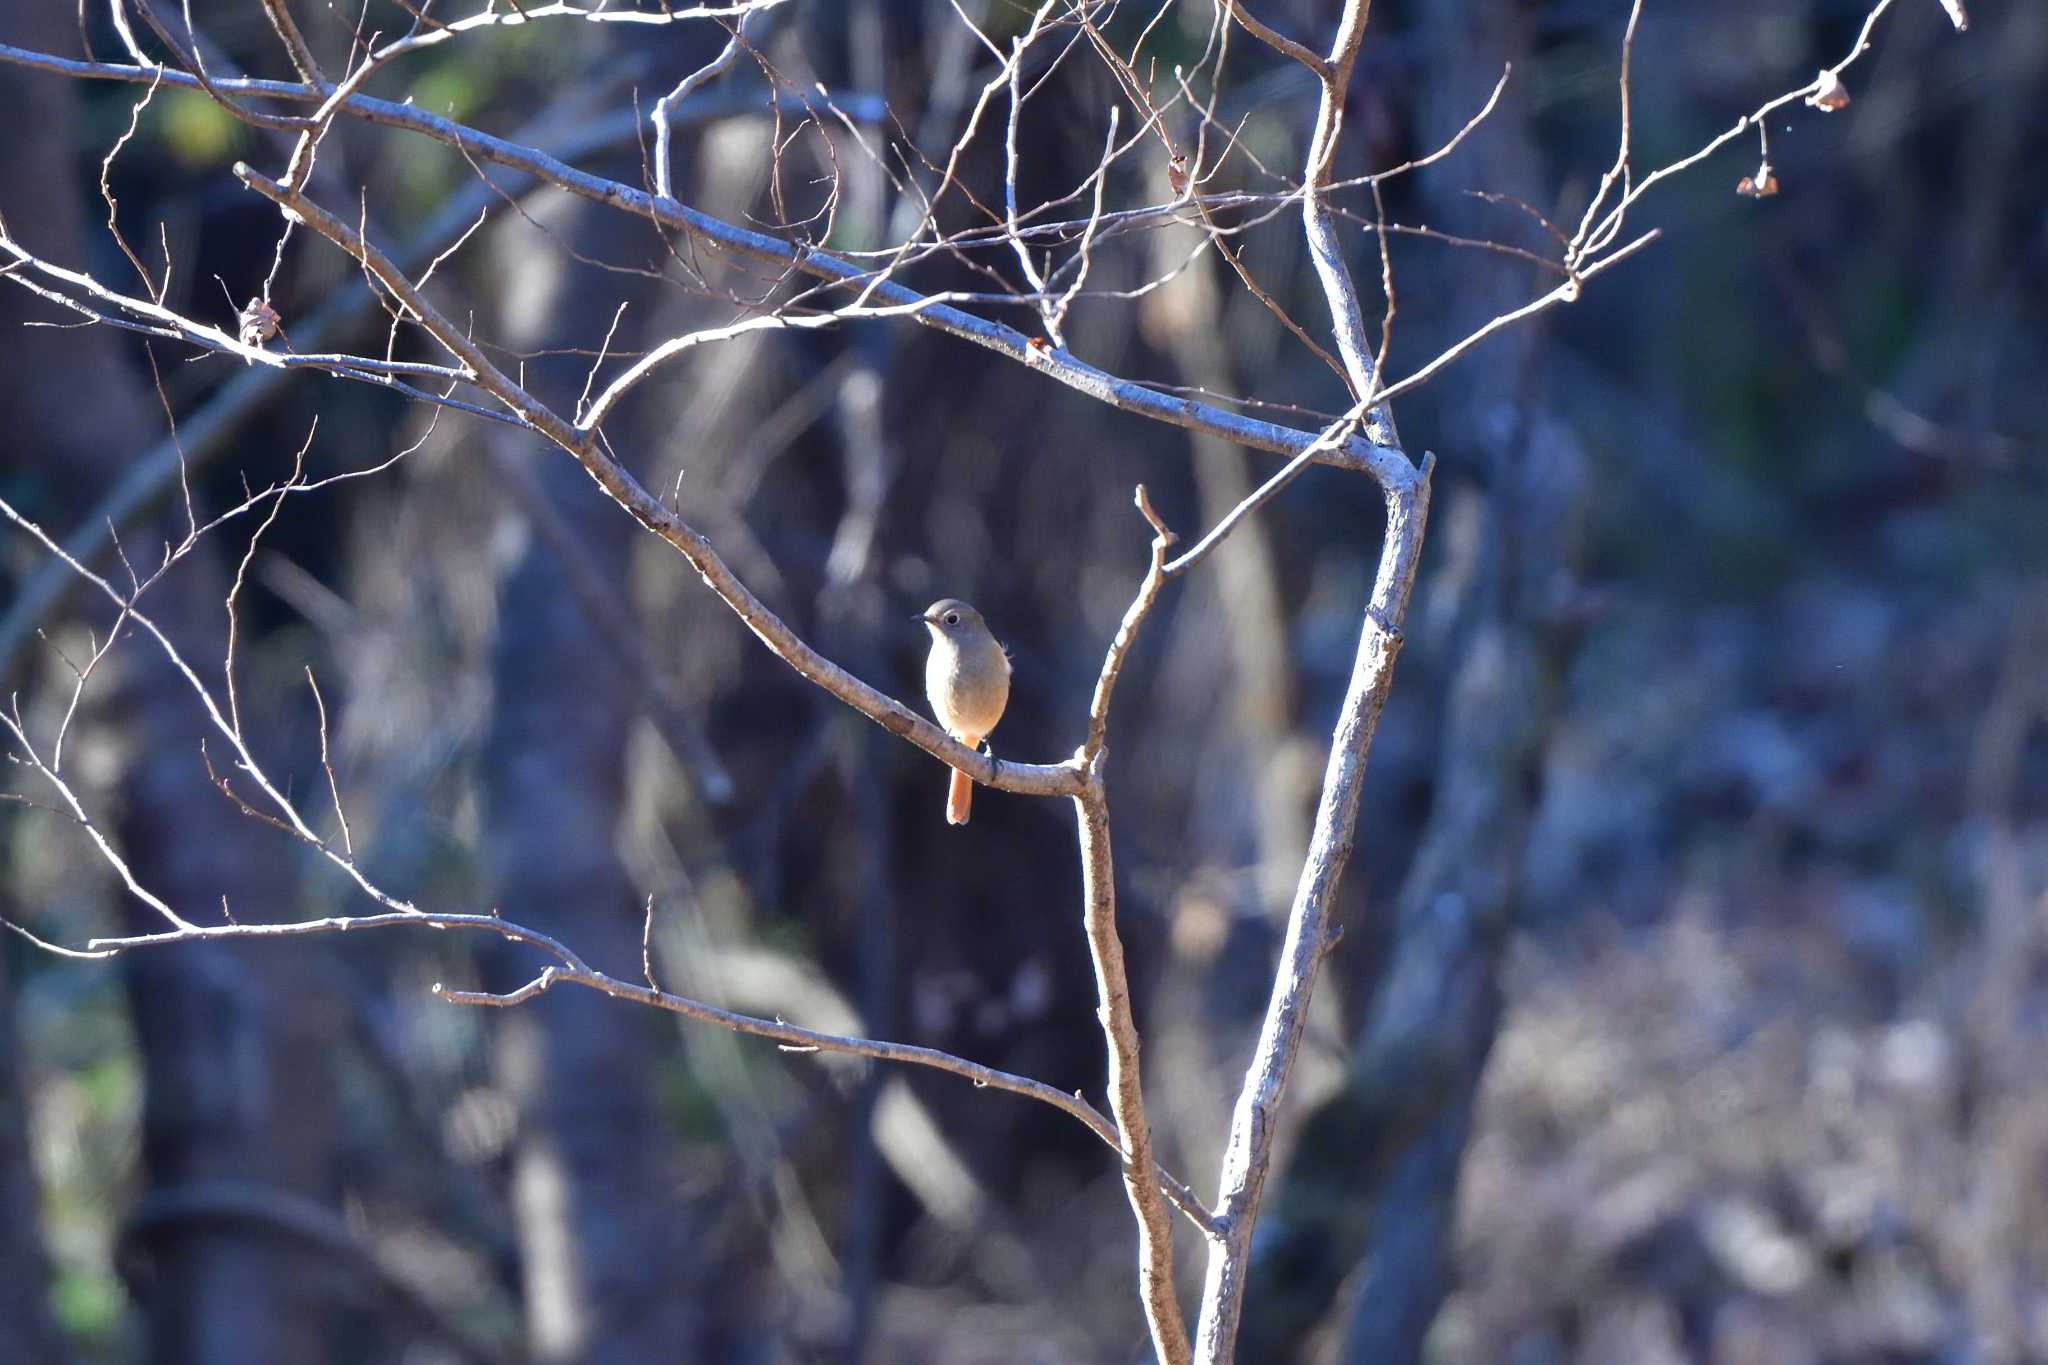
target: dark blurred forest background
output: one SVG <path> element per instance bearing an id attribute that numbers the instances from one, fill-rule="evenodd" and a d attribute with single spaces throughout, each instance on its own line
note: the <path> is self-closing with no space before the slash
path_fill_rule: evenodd
<path id="1" fill-rule="evenodd" d="M 2048 5 L 1978 0 L 1962 35 L 1933 0 L 1900 0 L 1834 114 L 1793 106 L 1770 121 L 1776 198 L 1740 198 L 1750 139 L 1645 199 L 1661 242 L 1395 404 L 1408 449 L 1438 455 L 1431 534 L 1272 1185 L 1239 1350 L 1245 1362 L 2048 1362 L 2048 153 Z M 511 945 L 413 931 L 70 961 L 0 942 L 0 1362 L 179 1365 L 577 1361 L 1121 1362 L 1144 1358 L 1128 1213 L 1110 1154 L 1070 1118 L 945 1076 L 814 1059 L 579 991 L 496 1012 L 439 1002 L 433 981 L 511 988 L 534 969 Z M 23 328 L 59 313 L 0 285 L 0 481 L 8 501 L 68 538 L 112 514 L 130 551 L 153 553 L 184 524 L 157 383 L 174 411 L 201 515 L 285 474 L 312 427 L 311 474 L 399 463 L 286 504 L 250 563 L 240 619 L 241 701 L 267 756 L 305 790 L 322 786 L 307 667 L 320 678 L 353 842 L 381 881 L 442 909 L 497 908 L 635 979 L 647 896 L 663 984 L 762 1015 L 936 1046 L 1100 1098 L 1102 1063 L 1067 806 L 982 790 L 967 828 L 942 824 L 943 768 L 799 680 L 562 456 L 532 437 L 330 379 L 203 360 L 105 328 Z M 977 603 L 1017 658 L 1002 756 L 1053 762 L 1079 742 L 1094 674 L 1146 562 L 1135 482 L 1184 535 L 1215 521 L 1274 461 L 1103 407 L 958 340 L 897 320 L 739 338 L 664 373 L 610 432 L 783 618 L 861 678 L 920 702 L 924 603 L 951 594 Z M 1357 473 L 1314 468 L 1160 605 L 1119 692 L 1111 768 L 1122 906 L 1160 1157 L 1201 1189 L 1211 1180 L 1265 995 L 1380 540 L 1380 494 Z M 1573 223 L 1615 151 L 1619 0 L 1381 0 L 1352 90 L 1340 175 L 1363 175 L 1441 146 L 1514 63 L 1500 108 L 1446 161 L 1386 187 L 1390 220 L 1547 247 L 1507 195 Z M 664 264 L 647 225 L 515 182 L 515 211 L 447 147 L 344 121 L 322 152 L 327 193 L 416 271 L 487 207 L 491 218 L 435 276 L 544 395 L 572 403 L 618 303 L 622 350 L 716 319 L 703 303 L 615 265 Z M 124 645 L 94 678 L 66 762 L 139 878 L 194 915 L 293 920 L 360 906 L 346 880 L 208 788 L 194 700 L 141 645 Z M 555 23 L 488 33 L 411 59 L 395 95 L 640 184 L 634 111 L 717 51 L 722 32 Z M 227 323 L 270 268 L 278 215 L 225 172 L 284 152 L 198 95 L 160 91 L 108 175 L 128 239 L 176 260 L 168 304 Z M 1649 3 L 1636 42 L 1633 122 L 1642 165 L 1677 157 L 1847 50 L 1865 3 Z M 1346 400 L 1212 252 L 1160 290 L 1076 304 L 1073 349 L 1112 372 L 1332 411 Z M 98 180 L 139 91 L 0 65 L 0 215 L 60 263 L 121 274 Z M 804 0 L 763 31 L 777 67 L 830 88 L 862 126 L 917 125 L 988 63 L 943 0 Z M 149 923 L 75 826 L 32 809 L 0 810 L 0 915 L 67 944 Z M 1551 284 L 1523 261 L 1397 236 L 1394 374 Z M 60 715 L 101 603 L 30 593 L 47 557 L 13 529 L 0 536 L 0 683 L 38 727 Z M 743 62 L 679 133 L 677 197 L 730 221 L 763 221 L 775 117 Z M 346 257 L 302 235 L 275 295 L 295 347 L 381 352 L 387 323 Z M 1241 33 L 1217 119 L 1297 167 L 1315 82 Z M 249 523 L 224 528 L 153 591 L 156 612 L 214 660 Z M 1027 198 L 1086 176 L 1114 84 L 1082 64 L 1056 95 L 1089 116 L 1026 122 Z M 915 226 L 870 160 L 845 161 L 839 242 L 875 247 Z M 1246 239 L 1247 261 L 1299 318 L 1324 320 L 1292 214 Z M 226 67 L 289 76 L 255 5 L 199 8 Z M 1101 253 L 1093 284 L 1128 289 L 1200 240 L 1175 226 Z M 0 43 L 77 56 L 72 6 L 5 0 Z M 1258 14 L 1319 46 L 1331 21 L 1321 0 L 1261 0 Z M 1208 30 L 1210 5 L 1182 5 L 1155 37 L 1162 68 Z M 297 5 L 311 39 L 345 52 L 352 8 Z M 1346 239 L 1370 303 L 1378 251 L 1356 222 Z M 1170 199 L 1163 167 L 1114 191 L 1131 205 Z M 982 155 L 967 183 L 999 197 L 1000 161 Z M 1026 16 L 960 0 L 999 35 Z M 919 288 L 987 286 L 941 263 Z"/>

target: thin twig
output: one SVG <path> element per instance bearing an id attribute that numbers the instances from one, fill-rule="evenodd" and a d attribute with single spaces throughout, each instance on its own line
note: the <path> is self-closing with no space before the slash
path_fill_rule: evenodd
<path id="1" fill-rule="evenodd" d="M 304 671 L 316 705 L 321 763 L 328 785 L 332 804 L 343 839 L 344 852 L 351 859 L 355 857 L 350 829 L 338 788 L 338 782 L 330 759 L 328 718 L 324 702 L 310 664 Z"/>
<path id="2" fill-rule="evenodd" d="M 674 88 L 654 105 L 650 118 L 655 130 L 653 165 L 656 196 L 665 200 L 673 198 L 671 160 L 672 118 L 676 107 L 692 93 L 730 68 L 741 51 L 748 25 L 755 12 L 750 11 L 741 15 L 729 39 L 720 52 L 711 62 L 682 78 Z"/>
<path id="3" fill-rule="evenodd" d="M 1091 698 L 1088 739 L 1081 753 L 1091 764 L 1106 744 L 1108 712 L 1113 692 L 1139 628 L 1152 609 L 1167 578 L 1166 553 L 1180 539 L 1164 523 L 1152 505 L 1143 483 L 1134 492 L 1134 503 L 1155 533 L 1150 545 L 1150 561 L 1139 590 L 1124 615 L 1108 649 Z"/>

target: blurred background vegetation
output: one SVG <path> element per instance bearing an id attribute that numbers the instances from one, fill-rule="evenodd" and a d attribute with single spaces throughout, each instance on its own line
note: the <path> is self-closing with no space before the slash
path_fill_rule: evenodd
<path id="1" fill-rule="evenodd" d="M 2048 1362 L 2048 402 L 2047 7 L 1981 0 L 1960 37 L 1931 0 L 1899 0 L 1835 115 L 1792 107 L 1769 125 L 1778 198 L 1738 198 L 1747 140 L 1645 201 L 1664 240 L 1563 308 L 1488 344 L 1396 409 L 1407 445 L 1439 456 L 1431 536 L 1330 961 L 1291 1100 L 1239 1357 L 1254 1362 Z M 1087 1362 L 1141 1358 L 1127 1209 L 1103 1147 L 1064 1116 L 954 1081 L 795 1055 L 590 996 L 480 1013 L 435 1002 L 430 982 L 515 986 L 533 963 L 483 942 L 415 934 L 69 962 L 0 944 L 0 1360 L 46 1362 L 668 1361 Z M 663 984 L 756 1012 L 941 1047 L 1099 1097 L 1103 1074 L 1066 808 L 984 791 L 966 829 L 942 825 L 943 770 L 801 682 L 559 455 L 507 430 L 304 374 L 284 382 L 156 345 L 202 516 L 285 474 L 302 445 L 316 477 L 410 453 L 387 472 L 289 501 L 249 567 L 239 659 L 263 754 L 305 791 L 321 783 L 307 666 L 321 678 L 353 841 L 381 881 L 436 909 L 499 908 L 631 978 L 650 894 Z M 925 640 L 908 616 L 941 594 L 975 601 L 1017 656 L 1002 754 L 1048 761 L 1079 742 L 1092 674 L 1145 563 L 1134 482 L 1185 535 L 1229 509 L 1271 461 L 1100 407 L 984 352 L 902 321 L 749 337 L 702 351 L 633 399 L 609 434 L 788 622 L 865 680 L 914 700 Z M 1314 469 L 1160 607 L 1120 691 L 1110 772 L 1123 911 L 1162 1159 L 1204 1189 L 1256 1026 L 1379 544 L 1379 494 L 1357 475 Z M 1569 225 L 1613 156 L 1622 3 L 1381 0 L 1367 35 L 1339 174 L 1362 175 L 1440 146 L 1514 63 L 1503 104 L 1452 159 L 1388 186 L 1392 220 L 1550 248 L 1510 195 Z M 345 123 L 327 143 L 314 193 L 420 267 L 486 208 L 491 219 L 435 277 L 543 396 L 570 403 L 620 301 L 625 350 L 730 314 L 653 277 L 674 264 L 647 227 L 473 167 L 439 144 Z M 97 676 L 67 762 L 144 881 L 193 913 L 290 920 L 360 906 L 338 879 L 207 789 L 191 697 L 134 644 Z M 371 88 L 638 183 L 632 112 L 715 52 L 722 34 L 553 23 L 483 33 L 409 60 Z M 51 309 L 0 293 L 0 488 L 52 530 L 86 528 L 167 433 L 142 344 L 109 330 L 22 328 Z M 107 175 L 129 240 L 177 261 L 167 303 L 225 322 L 270 269 L 277 217 L 225 171 L 239 157 L 275 172 L 285 149 L 197 95 L 160 91 Z M 1634 53 L 1637 165 L 1677 157 L 1848 49 L 1864 4 L 1650 3 Z M 1073 349 L 1113 373 L 1330 410 L 1336 382 L 1207 254 L 1161 291 L 1076 305 Z M 48 257 L 125 281 L 97 181 L 139 92 L 0 66 L 0 214 Z M 762 42 L 785 78 L 825 82 L 866 131 L 919 130 L 986 75 L 947 3 L 795 4 Z M 69 943 L 146 923 L 75 828 L 18 809 L 0 822 L 0 914 Z M 1397 235 L 1395 375 L 1551 281 L 1521 261 Z M 774 116 L 746 62 L 702 98 L 678 148 L 678 197 L 729 221 L 770 220 Z M 1093 167 L 1114 86 L 1098 65 L 1067 64 L 1023 126 L 1023 199 L 1061 193 Z M 388 325 L 343 257 L 300 234 L 276 295 L 289 335 L 379 354 Z M 1272 166 L 1298 166 L 1314 83 L 1242 34 L 1217 116 Z M 47 730 L 105 612 L 69 597 L 8 640 L 5 688 Z M 157 612 L 209 660 L 249 524 L 230 525 L 156 589 Z M 915 226 L 871 161 L 843 154 L 833 248 L 875 249 Z M 1323 317 L 1291 215 L 1248 237 L 1246 263 L 1304 321 Z M 255 5 L 202 16 L 226 66 L 287 74 Z M 1200 240 L 1173 227 L 1102 252 L 1091 283 L 1129 289 Z M 75 55 L 80 29 L 66 7 L 6 0 L 0 42 Z M 123 544 L 145 557 L 183 528 L 175 478 L 121 513 Z M 786 217 L 813 212 L 833 168 L 811 134 L 785 160 Z M 1177 5 L 1149 44 L 1161 73 L 1198 52 L 1210 6 Z M 0 603 L 18 628 L 40 551 L 0 536 Z M 1320 0 L 1265 0 L 1262 16 L 1319 43 Z M 321 51 L 344 52 L 352 13 L 296 7 Z M 1164 164 L 1110 186 L 1125 205 L 1167 199 Z M 964 175 L 992 203 L 1001 164 L 985 134 Z M 916 286 L 985 289 L 986 278 L 941 261 Z M 1000 42 L 1026 19 L 1001 3 L 970 6 Z M 402 32 L 408 17 L 377 0 L 364 29 Z M 1354 268 L 1376 276 L 1372 235 L 1353 224 Z"/>

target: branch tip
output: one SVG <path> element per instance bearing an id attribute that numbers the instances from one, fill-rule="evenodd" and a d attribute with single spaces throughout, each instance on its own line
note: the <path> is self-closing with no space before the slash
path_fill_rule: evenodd
<path id="1" fill-rule="evenodd" d="M 1181 537 L 1168 528 L 1151 503 L 1147 489 L 1142 483 L 1135 487 L 1134 503 L 1154 530 L 1161 548 L 1178 543 Z"/>

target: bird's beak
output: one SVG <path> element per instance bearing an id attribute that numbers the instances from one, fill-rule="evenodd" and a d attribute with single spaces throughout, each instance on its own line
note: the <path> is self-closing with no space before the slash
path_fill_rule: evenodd
<path id="1" fill-rule="evenodd" d="M 928 625 L 933 623 L 934 618 L 926 613 L 919 613 L 912 616 L 912 620 L 924 623 Z"/>

